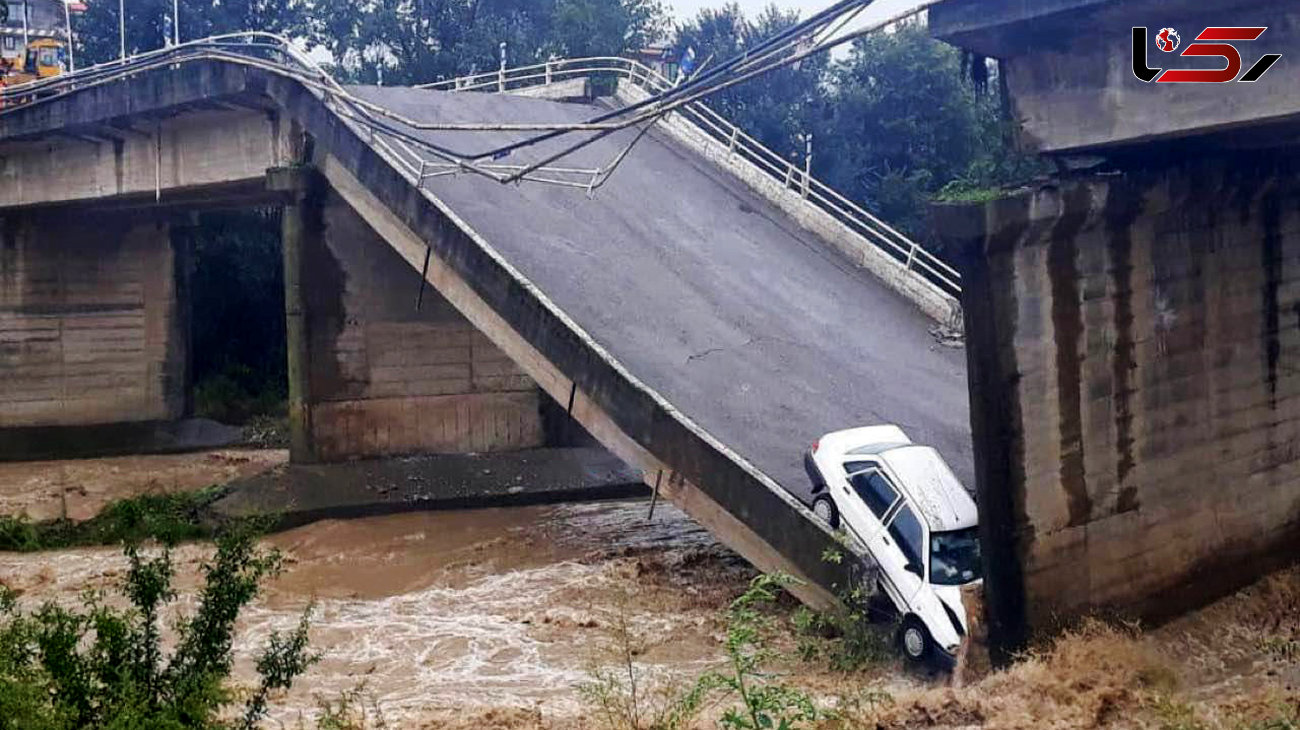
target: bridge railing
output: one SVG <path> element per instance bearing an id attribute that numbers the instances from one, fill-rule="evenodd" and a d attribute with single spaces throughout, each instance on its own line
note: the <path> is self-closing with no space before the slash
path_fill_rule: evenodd
<path id="1" fill-rule="evenodd" d="M 198 59 L 225 60 L 259 67 L 301 80 L 344 106 L 338 109 L 348 118 L 368 129 L 373 142 L 381 143 L 410 170 L 420 185 L 428 178 L 450 173 L 427 162 L 401 138 L 389 143 L 372 114 L 409 123 L 415 123 L 351 95 L 313 61 L 284 38 L 269 33 L 241 32 L 206 38 L 85 68 L 73 73 L 0 89 L 0 111 L 38 102 L 156 68 L 163 68 Z M 728 153 L 744 159 L 902 265 L 909 272 L 951 296 L 960 296 L 961 278 L 958 271 L 885 222 L 813 176 L 804 167 L 783 158 L 706 105 L 697 101 L 678 107 L 675 113 L 727 148 Z M 420 88 L 467 91 L 509 91 L 571 79 L 607 76 L 636 85 L 651 94 L 670 90 L 674 84 L 656 71 L 636 61 L 616 56 L 558 60 L 467 76 L 424 85 Z M 590 186 L 566 178 L 562 171 L 553 171 L 558 178 L 546 181 L 585 189 Z"/>
<path id="2" fill-rule="evenodd" d="M 0 104 L 8 108 L 80 89 L 148 69 L 158 65 L 203 57 L 235 56 L 244 59 L 256 59 L 272 65 L 301 72 L 306 72 L 318 78 L 326 76 L 320 68 L 287 40 L 274 34 L 250 31 L 214 36 L 137 54 L 79 69 L 73 73 L 35 80 L 19 85 L 0 87 Z"/>
<path id="3" fill-rule="evenodd" d="M 802 165 L 788 160 L 772 150 L 702 102 L 696 101 L 679 107 L 676 111 L 712 138 L 727 146 L 728 153 L 745 159 L 811 204 L 815 206 L 903 265 L 905 269 L 955 298 L 961 295 L 961 275 L 957 270 L 907 236 L 815 177 Z M 593 57 L 555 60 L 537 64 L 470 75 L 423 85 L 419 88 L 453 91 L 487 91 L 500 93 L 577 78 L 607 75 L 632 83 L 652 94 L 670 90 L 674 84 L 655 70 L 635 60 L 618 57 Z"/>

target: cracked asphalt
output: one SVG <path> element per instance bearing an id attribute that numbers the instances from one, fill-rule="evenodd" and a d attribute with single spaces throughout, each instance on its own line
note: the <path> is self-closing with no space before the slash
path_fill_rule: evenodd
<path id="1" fill-rule="evenodd" d="M 638 144 L 605 186 L 589 197 L 584 191 L 537 183 L 505 186 L 474 174 L 429 179 L 427 186 L 637 377 L 690 418 L 793 493 L 807 497 L 802 452 L 822 433 L 855 426 L 894 422 L 917 440 L 937 447 L 970 489 L 973 483 L 964 350 L 943 346 L 929 333 L 933 323 L 915 307 L 796 224 L 728 174 L 655 132 Z M 515 122 L 578 121 L 593 114 L 595 107 L 491 94 L 457 94 L 413 89 L 357 87 L 352 91 L 417 120 Z M 563 160 L 565 167 L 595 167 L 615 156 L 636 132 L 624 129 Z M 425 137 L 460 149 L 483 150 L 524 134 L 495 132 L 422 132 Z M 515 164 L 537 159 L 573 141 L 566 138 L 513 153 L 501 162 Z"/>

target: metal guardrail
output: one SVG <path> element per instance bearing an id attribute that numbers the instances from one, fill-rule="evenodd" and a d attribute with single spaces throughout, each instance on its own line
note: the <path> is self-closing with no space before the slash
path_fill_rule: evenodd
<path id="1" fill-rule="evenodd" d="M 85 68 L 72 73 L 0 89 L 0 114 L 159 68 L 177 68 L 180 64 L 202 60 L 216 60 L 257 68 L 294 79 L 315 92 L 338 115 L 357 126 L 381 154 L 390 160 L 421 190 L 428 179 L 469 170 L 491 176 L 505 176 L 516 166 L 466 162 L 394 128 L 393 122 L 417 130 L 428 125 L 352 95 L 331 76 L 285 38 L 270 33 L 244 32 L 211 37 Z M 906 270 L 955 297 L 960 296 L 960 273 L 894 228 L 772 150 L 699 101 L 678 107 L 677 113 L 723 145 L 732 153 L 750 162 L 870 243 L 904 265 Z M 597 57 L 554 61 L 462 77 L 417 87 L 442 90 L 502 92 L 575 78 L 605 75 L 632 83 L 653 94 L 670 89 L 674 85 L 656 71 L 636 61 L 617 57 Z M 524 179 L 591 191 L 602 171 L 549 167 Z M 416 147 L 444 161 L 437 162 L 416 151 Z"/>
<path id="2" fill-rule="evenodd" d="M 676 109 L 678 114 L 727 147 L 729 153 L 747 160 L 815 206 L 849 228 L 863 239 L 903 264 L 906 270 L 924 279 L 955 298 L 961 294 L 961 275 L 957 270 L 864 208 L 809 174 L 806 168 L 786 160 L 702 102 L 692 102 Z M 501 93 L 575 78 L 606 75 L 634 83 L 652 95 L 673 88 L 673 83 L 653 69 L 637 61 L 618 57 L 591 57 L 587 58 L 554 60 L 543 63 L 471 75 L 423 85 L 418 88 L 452 91 L 489 91 Z"/>

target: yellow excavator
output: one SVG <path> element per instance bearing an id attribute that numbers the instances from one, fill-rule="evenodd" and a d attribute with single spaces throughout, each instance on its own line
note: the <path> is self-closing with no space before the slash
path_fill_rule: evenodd
<path id="1" fill-rule="evenodd" d="M 65 43 L 60 40 L 44 38 L 28 42 L 23 52 L 14 58 L 0 61 L 0 88 L 16 86 L 37 80 L 59 76 L 67 71 L 67 53 Z M 25 103 L 32 99 L 29 95 L 0 99 L 0 108 Z"/>
<path id="2" fill-rule="evenodd" d="M 0 84 L 11 86 L 60 75 L 67 71 L 67 57 L 66 46 L 63 40 L 43 38 L 29 42 L 23 52 L 13 59 L 6 59 L 3 77 L 0 77 Z"/>

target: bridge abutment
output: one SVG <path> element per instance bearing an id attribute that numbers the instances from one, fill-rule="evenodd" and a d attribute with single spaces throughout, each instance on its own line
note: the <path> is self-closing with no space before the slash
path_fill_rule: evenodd
<path id="1" fill-rule="evenodd" d="M 1150 0 L 1055 0 L 1029 4 L 1012 0 L 949 0 L 932 9 L 931 33 L 998 63 L 997 72 L 1022 145 L 1074 170 L 982 206 L 936 208 L 943 233 L 962 252 L 972 426 L 987 570 L 986 593 L 992 641 L 1007 650 L 1084 613 L 1108 610 L 1157 620 L 1193 608 L 1295 558 L 1300 542 L 1300 291 L 1300 193 L 1296 136 L 1300 104 L 1287 61 L 1300 46 L 1295 10 L 1285 4 L 1231 0 L 1173 3 Z M 1141 68 L 1192 69 L 1193 60 L 1155 47 L 1156 32 L 1176 28 L 1187 52 L 1211 26 L 1258 37 L 1232 46 L 1242 63 L 1238 76 L 1223 83 L 1161 83 Z M 1270 57 L 1281 53 L 1279 67 L 1252 79 L 1247 71 Z"/>
<path id="2" fill-rule="evenodd" d="M 56 454 L 68 449 L 87 451 L 145 448 L 158 439 L 157 424 L 176 420 L 186 413 L 188 393 L 188 327 L 183 289 L 186 255 L 181 244 L 173 244 L 168 220 L 163 214 L 134 211 L 80 211 L 73 217 L 61 208 L 11 212 L 4 216 L 0 236 L 0 361 L 6 376 L 0 380 L 0 458 L 11 459 Z"/>

